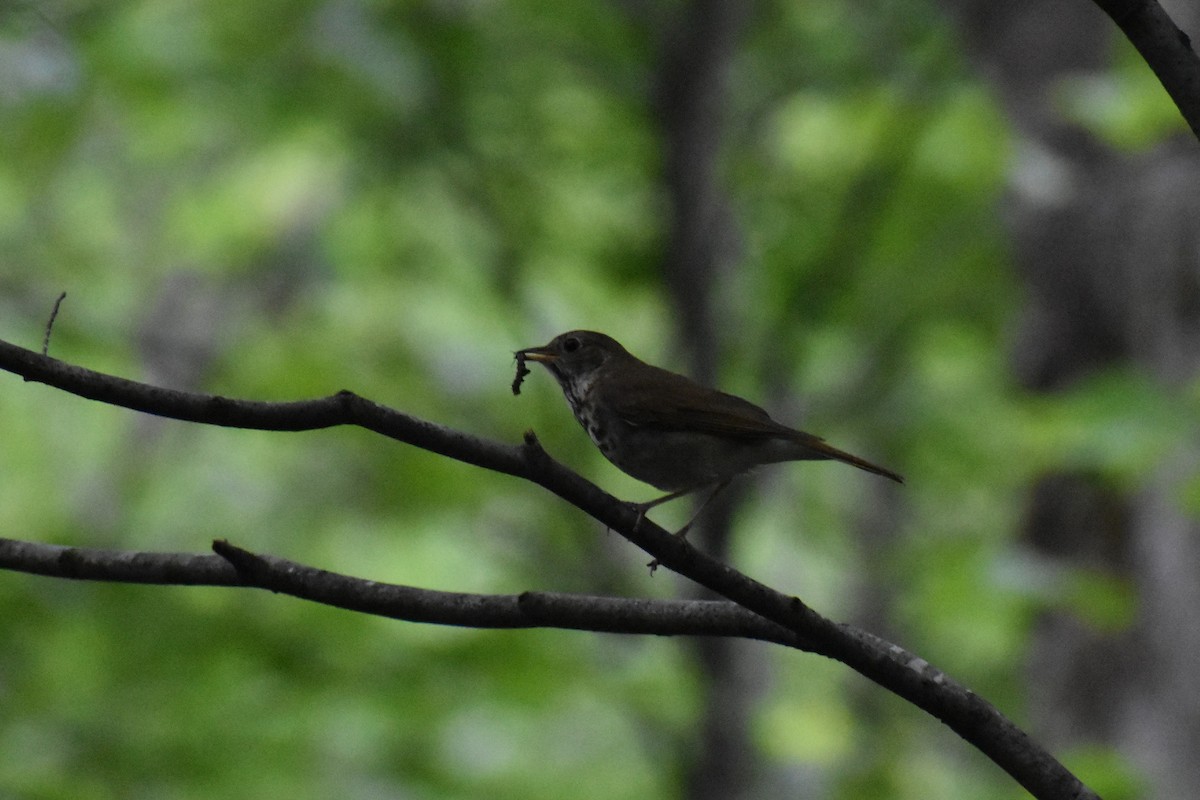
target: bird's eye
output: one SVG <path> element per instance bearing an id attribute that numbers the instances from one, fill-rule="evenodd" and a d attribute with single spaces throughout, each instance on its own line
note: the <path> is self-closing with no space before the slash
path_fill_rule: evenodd
<path id="1" fill-rule="evenodd" d="M 579 339 L 575 337 L 569 337 L 563 341 L 563 350 L 568 353 L 575 352 L 582 345 Z"/>

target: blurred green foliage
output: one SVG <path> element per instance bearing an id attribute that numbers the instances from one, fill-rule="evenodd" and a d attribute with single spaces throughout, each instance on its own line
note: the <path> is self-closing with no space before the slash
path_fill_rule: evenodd
<path id="1" fill-rule="evenodd" d="M 146 339 L 195 318 L 197 350 L 194 389 L 263 400 L 314 397 L 345 388 L 441 423 L 514 443 L 531 426 L 551 451 L 623 498 L 651 496 L 592 451 L 544 373 L 510 396 L 511 352 L 574 326 L 608 330 L 645 358 L 682 368 L 658 271 L 667 216 L 651 90 L 666 21 L 636 4 L 415 2 L 62 2 L 9 4 L 0 18 L 0 337 L 36 347 L 55 294 L 70 292 L 54 331 L 53 356 L 133 378 L 155 379 Z M 731 75 L 726 175 L 745 237 L 739 267 L 721 279 L 725 386 L 761 398 L 767 385 L 804 399 L 805 427 L 907 474 L 900 511 L 867 552 L 856 530 L 872 479 L 824 465 L 772 469 L 739 518 L 736 564 L 836 617 L 853 618 L 863 584 L 884 586 L 893 634 L 1022 721 L 1022 648 L 1039 607 L 1079 608 L 1088 624 L 1120 627 L 1131 614 L 1127 589 L 1100 576 L 1078 576 L 1053 593 L 1015 557 L 1024 489 L 1037 474 L 1063 465 L 1091 467 L 1132 486 L 1196 406 L 1122 374 L 1045 401 L 1022 396 L 1007 376 L 1005 329 L 1018 298 L 995 209 L 1006 162 L 1006 130 L 985 89 L 965 70 L 951 29 L 932 5 L 759 3 Z M 231 797 L 674 798 L 699 712 L 693 668 L 678 642 L 551 631 L 490 632 L 398 624 L 250 591 L 78 584 L 4 573 L 0 590 L 0 796 L 66 799 Z M 670 575 L 646 576 L 643 555 L 541 490 L 350 429 L 275 435 L 163 423 L 0 376 L 0 533 L 20 539 L 134 549 L 203 551 L 214 537 L 342 572 L 439 589 L 501 593 L 537 589 L 671 596 L 680 588 Z M 930 719 L 816 657 L 756 645 L 772 676 L 754 726 L 780 787 L 834 797 L 1012 798 L 1012 782 Z M 182 313 L 153 313 L 183 275 Z M 1118 782 L 1120 766 L 1096 753 L 1079 762 Z"/>
<path id="2" fill-rule="evenodd" d="M 1127 39 L 1113 30 L 1114 68 L 1108 72 L 1076 76 L 1063 81 L 1056 94 L 1056 99 L 1065 116 L 1087 128 L 1112 147 L 1132 151 L 1148 150 L 1173 134 L 1187 133 L 1187 124 L 1141 56 Z"/>

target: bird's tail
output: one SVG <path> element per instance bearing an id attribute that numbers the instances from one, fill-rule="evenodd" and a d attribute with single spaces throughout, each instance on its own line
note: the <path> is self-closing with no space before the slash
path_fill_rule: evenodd
<path id="1" fill-rule="evenodd" d="M 902 484 L 904 480 L 900 474 L 877 465 L 827 444 L 822 438 L 801 432 L 797 432 L 795 439 L 805 450 L 813 454 L 808 458 L 817 459 L 830 459 L 840 461 L 869 472 L 885 477 Z"/>

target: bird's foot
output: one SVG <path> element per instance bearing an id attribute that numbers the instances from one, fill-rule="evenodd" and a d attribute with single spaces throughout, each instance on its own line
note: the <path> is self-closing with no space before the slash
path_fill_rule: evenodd
<path id="1" fill-rule="evenodd" d="M 692 526 L 692 522 L 690 522 L 671 535 L 682 541 L 687 541 L 687 534 Z M 646 565 L 649 569 L 651 575 L 654 575 L 661 564 L 660 559 L 656 558 Z"/>

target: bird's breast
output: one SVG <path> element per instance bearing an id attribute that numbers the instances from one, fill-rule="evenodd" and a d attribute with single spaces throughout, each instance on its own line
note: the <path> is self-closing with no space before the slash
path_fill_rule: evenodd
<path id="1" fill-rule="evenodd" d="M 651 425 L 631 425 L 604 402 L 590 376 L 578 376 L 573 380 L 562 381 L 563 393 L 574 415 L 595 445 L 610 462 L 629 475 L 667 492 L 693 489 L 720 481 L 744 471 L 756 464 L 778 459 L 763 458 L 734 438 L 693 431 L 667 430 Z"/>
<path id="2" fill-rule="evenodd" d="M 608 419 L 601 409 L 592 402 L 586 393 L 576 393 L 566 392 L 568 401 L 575 417 L 587 433 L 589 437 L 605 456 L 613 461 L 616 450 L 613 440 L 614 428 L 614 420 Z"/>

